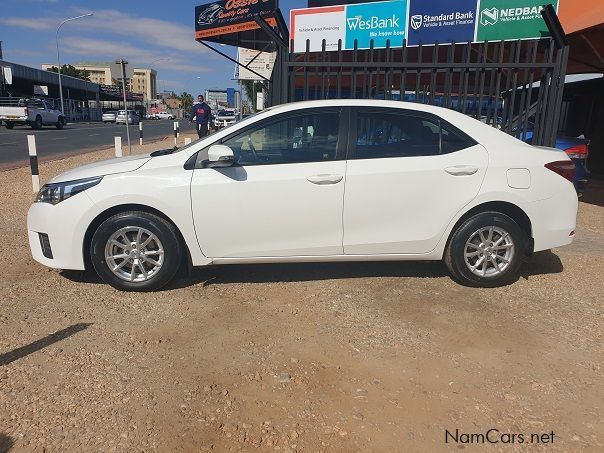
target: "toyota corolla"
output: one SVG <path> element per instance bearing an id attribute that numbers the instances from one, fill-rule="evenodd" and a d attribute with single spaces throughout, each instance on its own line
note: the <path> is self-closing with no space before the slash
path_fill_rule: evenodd
<path id="1" fill-rule="evenodd" d="M 42 188 L 28 213 L 28 233 L 33 258 L 51 268 L 82 270 L 92 266 L 104 281 L 121 290 L 147 291 L 158 289 L 170 282 L 184 263 L 198 266 L 235 263 L 406 260 L 443 260 L 455 281 L 472 286 L 500 286 L 515 281 L 523 256 L 573 242 L 578 202 L 573 185 L 573 163 L 561 150 L 531 146 L 458 112 L 425 105 L 390 101 L 356 100 L 330 100 L 293 103 L 270 108 L 178 150 L 169 150 L 86 165 L 57 176 Z"/>

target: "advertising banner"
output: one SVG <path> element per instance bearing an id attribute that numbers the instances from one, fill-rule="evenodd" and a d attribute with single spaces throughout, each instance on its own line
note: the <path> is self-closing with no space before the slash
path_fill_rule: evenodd
<path id="1" fill-rule="evenodd" d="M 401 46 L 405 36 L 407 12 L 407 4 L 406 0 L 394 1 L 347 5 L 346 10 L 346 49 L 353 49 L 355 39 L 357 40 L 359 49 L 365 49 L 370 47 L 370 42 L 373 38 L 374 44 L 374 48 L 381 48 L 386 47 L 386 41 L 390 40 L 390 46 Z"/>
<path id="2" fill-rule="evenodd" d="M 449 0 L 436 0 L 426 1 L 410 0 L 408 31 L 408 45 L 429 44 L 439 43 L 464 42 L 473 41 L 476 21 L 477 0 L 457 0 L 453 2 Z"/>
<path id="3" fill-rule="evenodd" d="M 248 67 L 248 69 L 238 65 L 238 80 L 263 80 L 260 76 L 248 70 L 251 69 L 262 76 L 266 79 L 270 79 L 274 65 L 276 55 L 272 52 L 260 52 L 254 49 L 238 48 L 238 56 L 237 60 L 239 63 Z"/>
<path id="4" fill-rule="evenodd" d="M 322 47 L 322 40 L 326 39 L 326 50 L 330 51 L 337 50 L 338 46 L 338 40 L 342 40 L 343 49 L 345 44 L 345 36 L 346 6 L 340 6 L 292 10 L 290 14 L 290 39 L 294 40 L 294 52 L 304 52 L 306 49 L 306 41 L 310 39 L 310 51 L 321 51 Z"/>
<path id="5" fill-rule="evenodd" d="M 443 43 L 457 43 L 540 38 L 549 36 L 549 32 L 541 14 L 543 0 L 396 0 L 390 1 L 322 7 L 292 10 L 290 14 L 290 38 L 294 41 L 293 52 L 302 52 L 306 51 L 306 39 L 310 40 L 310 51 L 320 51 L 322 39 L 326 39 L 326 51 L 337 50 L 338 39 L 342 40 L 342 49 L 352 50 L 357 39 L 359 49 L 369 48 L 370 40 L 374 39 L 374 48 L 384 48 L 389 38 L 391 47 L 401 47 L 404 38 L 408 39 L 408 45 Z M 559 0 L 550 0 L 557 12 Z"/>
<path id="6" fill-rule="evenodd" d="M 536 38 L 550 35 L 541 13 L 544 4 L 543 0 L 481 0 L 480 4 L 476 41 L 493 40 L 502 40 Z M 558 0 L 552 0 L 553 7 L 558 11 Z"/>
<path id="7" fill-rule="evenodd" d="M 259 28 L 254 20 L 254 16 L 259 15 L 272 25 L 276 24 L 276 20 L 272 17 L 277 6 L 276 0 L 220 0 L 214 2 L 202 5 L 196 6 L 195 11 L 195 21 L 196 39 L 201 39 L 214 36 L 239 32 Z"/>
<path id="8" fill-rule="evenodd" d="M 35 95 L 43 95 L 48 96 L 49 93 L 48 86 L 42 85 L 34 85 L 33 87 L 33 91 Z"/>

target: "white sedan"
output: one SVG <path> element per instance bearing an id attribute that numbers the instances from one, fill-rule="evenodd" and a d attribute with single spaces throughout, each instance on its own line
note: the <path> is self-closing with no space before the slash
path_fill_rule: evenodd
<path id="1" fill-rule="evenodd" d="M 119 289 L 140 291 L 160 289 L 174 278 L 180 266 L 240 263 L 403 260 L 443 260 L 454 279 L 465 285 L 490 287 L 515 281 L 523 255 L 572 243 L 575 232 L 578 199 L 572 184 L 573 164 L 562 150 L 533 147 L 461 113 L 427 105 L 387 101 L 359 100 L 331 100 L 293 103 L 270 108 L 174 152 L 170 150 L 85 165 L 57 176 L 42 188 L 28 214 L 29 241 L 34 259 L 51 268 L 83 270 L 92 266 L 104 281 Z"/>

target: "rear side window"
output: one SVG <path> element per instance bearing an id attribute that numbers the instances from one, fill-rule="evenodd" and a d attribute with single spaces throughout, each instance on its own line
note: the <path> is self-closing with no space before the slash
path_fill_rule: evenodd
<path id="1" fill-rule="evenodd" d="M 417 113 L 395 109 L 377 109 L 375 110 L 365 110 L 357 112 L 356 129 L 357 137 L 356 142 L 355 159 L 364 159 L 421 156 L 427 156 L 451 153 L 475 145 L 476 142 L 453 126 L 435 115 Z"/>

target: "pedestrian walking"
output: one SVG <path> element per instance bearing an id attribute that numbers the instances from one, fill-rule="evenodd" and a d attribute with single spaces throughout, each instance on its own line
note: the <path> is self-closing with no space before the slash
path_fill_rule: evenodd
<path id="1" fill-rule="evenodd" d="M 200 94 L 198 97 L 198 102 L 194 105 L 189 119 L 190 123 L 195 119 L 198 136 L 200 138 L 207 136 L 208 132 L 209 124 L 211 120 L 211 109 L 208 104 L 204 102 L 204 97 Z"/>

